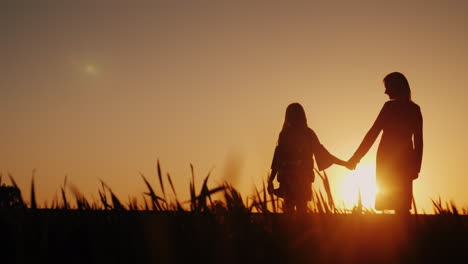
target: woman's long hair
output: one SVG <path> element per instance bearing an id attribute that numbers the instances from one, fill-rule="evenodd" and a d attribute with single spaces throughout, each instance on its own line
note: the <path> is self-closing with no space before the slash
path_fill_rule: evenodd
<path id="1" fill-rule="evenodd" d="M 389 95 L 394 95 L 395 99 L 400 100 L 411 101 L 411 92 L 407 78 L 401 73 L 399 72 L 393 72 L 389 74 L 383 79 L 383 81 Z"/>

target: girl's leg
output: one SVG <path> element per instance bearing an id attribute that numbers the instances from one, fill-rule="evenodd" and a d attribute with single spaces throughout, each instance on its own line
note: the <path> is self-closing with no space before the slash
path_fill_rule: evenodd
<path id="1" fill-rule="evenodd" d="M 294 212 L 294 207 L 295 205 L 293 200 L 289 199 L 286 199 L 285 197 L 284 202 L 284 212 L 286 213 L 290 213 Z"/>
<path id="2" fill-rule="evenodd" d="M 298 201 L 297 204 L 297 211 L 300 213 L 306 213 L 307 211 L 307 201 Z"/>

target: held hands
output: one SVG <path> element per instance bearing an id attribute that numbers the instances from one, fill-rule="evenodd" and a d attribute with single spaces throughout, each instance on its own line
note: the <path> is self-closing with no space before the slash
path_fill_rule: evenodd
<path id="1" fill-rule="evenodd" d="M 355 163 L 353 163 L 349 161 L 347 161 L 345 167 L 350 170 L 355 170 L 357 164 Z"/>
<path id="2" fill-rule="evenodd" d="M 355 159 L 353 157 L 351 158 L 347 161 L 345 166 L 350 170 L 355 170 L 356 167 L 359 161 Z"/>

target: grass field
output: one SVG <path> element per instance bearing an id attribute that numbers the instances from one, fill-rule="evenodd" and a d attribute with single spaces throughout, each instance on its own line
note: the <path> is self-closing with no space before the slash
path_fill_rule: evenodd
<path id="1" fill-rule="evenodd" d="M 330 192 L 326 173 L 318 173 L 324 184 L 324 191 L 315 192 L 307 214 L 282 214 L 281 200 L 267 194 L 264 186 L 249 199 L 244 199 L 229 183 L 208 189 L 208 175 L 198 189 L 195 188 L 194 175 L 190 184 L 190 200 L 186 203 L 166 200 L 168 190 L 175 193 L 170 176 L 164 181 L 158 164 L 159 194 L 143 175 L 141 176 L 147 187 L 144 204 L 139 204 L 131 197 L 127 203 L 122 202 L 103 181 L 101 185 L 99 201 L 89 201 L 76 189 L 62 186 L 60 197 L 47 208 L 37 206 L 34 185 L 32 180 L 29 202 L 25 202 L 21 192 L 11 175 L 11 185 L 2 184 L 0 200 L 0 247 L 2 263 L 434 263 L 449 263 L 465 259 L 468 248 L 468 217 L 464 211 L 451 204 L 444 204 L 441 200 L 433 201 L 436 214 L 400 216 L 389 214 L 379 214 L 358 204 L 351 210 L 336 209 Z M 213 199 L 214 195 L 223 199 Z M 166 190 L 165 181 L 170 189 Z"/>

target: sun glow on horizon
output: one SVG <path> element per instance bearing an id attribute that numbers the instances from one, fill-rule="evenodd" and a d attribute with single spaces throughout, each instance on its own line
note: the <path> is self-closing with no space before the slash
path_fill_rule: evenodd
<path id="1" fill-rule="evenodd" d="M 344 203 L 345 207 L 351 208 L 358 203 L 359 190 L 361 192 L 362 206 L 372 208 L 374 207 L 375 196 L 377 192 L 377 189 L 375 181 L 375 165 L 365 164 L 359 166 L 359 163 L 355 170 L 351 171 L 345 175 L 339 189 L 341 197 Z"/>

